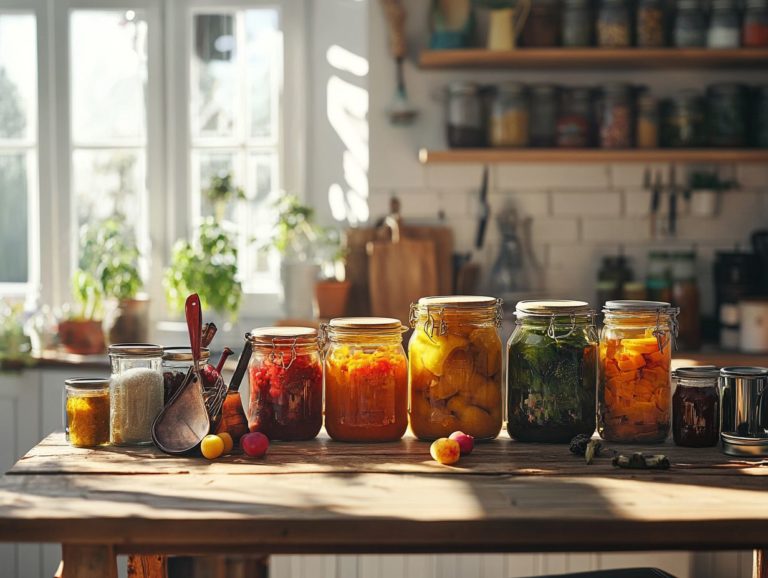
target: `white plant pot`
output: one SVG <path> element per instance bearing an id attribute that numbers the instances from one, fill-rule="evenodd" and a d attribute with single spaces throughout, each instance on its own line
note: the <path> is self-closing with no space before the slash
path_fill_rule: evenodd
<path id="1" fill-rule="evenodd" d="M 292 319 L 303 319 L 310 320 L 314 318 L 313 311 L 314 289 L 320 270 L 319 265 L 303 262 L 282 262 L 281 267 L 282 301 L 285 317 Z"/>

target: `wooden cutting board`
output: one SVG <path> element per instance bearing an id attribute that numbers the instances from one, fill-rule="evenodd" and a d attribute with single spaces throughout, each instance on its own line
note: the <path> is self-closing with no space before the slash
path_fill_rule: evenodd
<path id="1" fill-rule="evenodd" d="M 399 319 L 402 323 L 407 325 L 409 317 L 410 305 L 421 297 L 437 294 L 439 285 L 437 269 L 436 250 L 434 241 L 427 239 L 417 239 L 401 238 L 396 241 L 372 241 L 367 244 L 369 288 L 371 304 L 371 315 L 379 317 L 389 317 Z"/>

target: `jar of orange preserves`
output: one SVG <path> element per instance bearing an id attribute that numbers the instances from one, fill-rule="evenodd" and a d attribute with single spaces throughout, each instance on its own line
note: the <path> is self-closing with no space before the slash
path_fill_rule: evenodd
<path id="1" fill-rule="evenodd" d="M 408 422 L 407 409 L 407 361 L 402 344 L 402 333 L 406 330 L 397 319 L 385 318 L 336 318 L 323 328 L 326 340 L 325 361 L 325 426 L 330 437 L 337 441 L 356 442 L 377 442 L 394 441 L 400 439 L 406 431 Z"/>
<path id="2" fill-rule="evenodd" d="M 501 300 L 491 297 L 471 296 L 423 297 L 411 309 L 411 324 L 415 330 L 409 342 L 409 368 L 411 430 L 420 439 L 431 440 L 447 436 L 459 430 L 481 440 L 496 438 L 502 425 L 502 351 L 498 329 L 501 319 Z"/>
<path id="3" fill-rule="evenodd" d="M 607 441 L 629 443 L 659 443 L 665 440 L 670 430 L 671 402 L 671 357 L 677 333 L 677 309 L 664 301 L 607 301 L 604 309 L 605 323 L 601 333 L 599 353 L 598 404 L 598 433 Z"/>

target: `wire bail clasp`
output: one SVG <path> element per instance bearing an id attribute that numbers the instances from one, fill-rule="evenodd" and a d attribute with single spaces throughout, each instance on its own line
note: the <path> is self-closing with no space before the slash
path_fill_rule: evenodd
<path id="1" fill-rule="evenodd" d="M 290 368 L 297 357 L 296 346 L 298 337 L 293 337 L 290 348 L 290 360 L 286 366 L 284 357 L 282 353 L 278 353 L 275 338 L 272 338 L 272 349 L 270 353 L 270 361 L 276 365 L 286 370 Z"/>

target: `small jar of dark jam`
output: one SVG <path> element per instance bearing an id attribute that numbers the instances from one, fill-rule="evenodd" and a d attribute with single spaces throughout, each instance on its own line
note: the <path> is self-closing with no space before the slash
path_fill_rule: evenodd
<path id="1" fill-rule="evenodd" d="M 676 445 L 687 447 L 708 447 L 717 445 L 719 437 L 719 404 L 718 385 L 719 370 L 713 366 L 679 368 L 672 374 L 677 386 L 673 397 L 673 436 Z"/>

